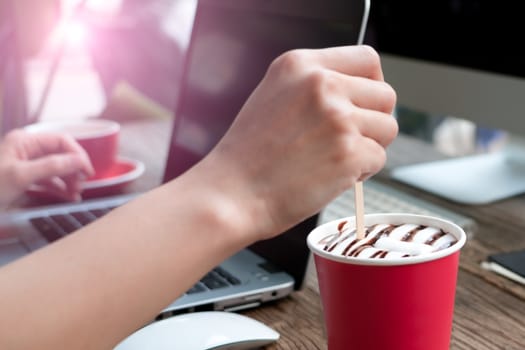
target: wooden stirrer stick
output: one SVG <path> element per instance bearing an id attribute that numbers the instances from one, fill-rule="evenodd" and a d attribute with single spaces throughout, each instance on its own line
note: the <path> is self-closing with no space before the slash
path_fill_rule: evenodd
<path id="1" fill-rule="evenodd" d="M 355 207 L 356 229 L 357 239 L 360 240 L 365 237 L 364 220 L 364 205 L 363 184 L 361 181 L 357 181 L 354 186 L 355 200 Z M 370 0 L 365 0 L 365 6 L 359 35 L 357 43 L 358 45 L 362 45 L 363 43 L 370 10 Z"/>
<path id="2" fill-rule="evenodd" d="M 357 239 L 360 240 L 365 237 L 364 220 L 364 203 L 363 184 L 360 180 L 354 184 L 355 204 L 355 209 L 356 229 Z"/>
<path id="3" fill-rule="evenodd" d="M 354 186 L 355 202 L 356 234 L 358 240 L 365 238 L 364 219 L 364 205 L 363 184 L 361 181 L 357 181 Z M 357 45 L 362 45 L 364 41 L 364 38 L 370 10 L 370 0 L 365 0 L 365 4 L 364 11 L 359 34 L 357 42 Z"/>

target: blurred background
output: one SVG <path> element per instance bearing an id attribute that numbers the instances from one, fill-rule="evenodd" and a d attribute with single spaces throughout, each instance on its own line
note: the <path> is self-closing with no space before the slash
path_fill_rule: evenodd
<path id="1" fill-rule="evenodd" d="M 121 121 L 139 118 L 171 118 L 178 90 L 183 54 L 188 42 L 196 1 L 197 0 L 0 0 L 0 133 L 4 134 L 13 128 L 44 120 L 71 118 L 104 117 Z"/>
<path id="2" fill-rule="evenodd" d="M 178 92 L 183 56 L 188 43 L 197 0 L 0 0 L 0 136 L 12 129 L 39 121 L 55 119 L 101 117 L 120 121 L 147 118 L 171 118 Z M 400 105 L 396 111 L 401 131 L 434 144 L 440 151 L 453 156 L 489 151 L 502 145 L 507 136 L 501 131 L 484 129 L 468 121 L 449 116 L 431 115 L 410 110 Z"/>

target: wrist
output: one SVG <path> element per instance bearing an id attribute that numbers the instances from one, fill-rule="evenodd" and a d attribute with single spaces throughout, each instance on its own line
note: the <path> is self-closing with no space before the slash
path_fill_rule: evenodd
<path id="1" fill-rule="evenodd" d="M 202 231 L 198 233 L 192 233 L 192 238 L 202 233 L 203 243 L 233 252 L 245 247 L 260 239 L 261 235 L 256 224 L 255 218 L 257 218 L 256 201 L 244 192 L 242 185 L 227 174 L 222 174 L 205 164 L 199 164 L 175 180 L 167 184 L 169 196 L 177 197 L 176 205 L 179 207 L 170 209 L 185 213 L 183 217 L 191 217 L 192 224 L 187 227 L 199 227 Z"/>

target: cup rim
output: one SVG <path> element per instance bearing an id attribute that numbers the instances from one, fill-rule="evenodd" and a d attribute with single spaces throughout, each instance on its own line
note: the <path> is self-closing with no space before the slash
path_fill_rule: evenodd
<path id="1" fill-rule="evenodd" d="M 455 236 L 458 240 L 455 244 L 447 248 L 428 254 L 399 258 L 379 259 L 375 259 L 337 255 L 322 250 L 317 243 L 323 236 L 329 233 L 333 233 L 337 231 L 337 225 L 342 221 L 348 221 L 355 224 L 355 216 L 344 217 L 327 222 L 318 226 L 309 233 L 307 237 L 307 245 L 312 253 L 332 261 L 342 262 L 347 264 L 379 266 L 395 266 L 415 264 L 432 261 L 451 255 L 460 250 L 466 242 L 466 233 L 460 226 L 448 220 L 442 218 L 417 214 L 403 213 L 376 213 L 365 215 L 365 224 L 368 225 L 378 223 L 405 223 L 424 224 L 438 227 Z"/>
<path id="2" fill-rule="evenodd" d="M 117 122 L 112 120 L 99 118 L 85 118 L 83 119 L 66 119 L 42 121 L 25 126 L 24 130 L 31 133 L 42 132 L 64 132 L 60 128 L 61 126 L 91 124 L 92 125 L 103 125 L 108 126 L 108 128 L 91 132 L 86 132 L 81 135 L 75 135 L 74 138 L 80 140 L 98 137 L 104 137 L 120 132 L 120 124 Z"/>

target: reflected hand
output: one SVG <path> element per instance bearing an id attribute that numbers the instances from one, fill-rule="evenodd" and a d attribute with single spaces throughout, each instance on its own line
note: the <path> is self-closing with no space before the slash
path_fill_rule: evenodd
<path id="1" fill-rule="evenodd" d="M 88 177 L 93 175 L 94 171 L 88 156 L 81 146 L 71 136 L 60 134 L 29 133 L 19 128 L 8 133 L 0 144 L 0 207 L 8 205 L 17 198 L 33 184 L 37 184 L 47 192 L 57 197 L 67 200 L 80 200 L 81 182 Z"/>

